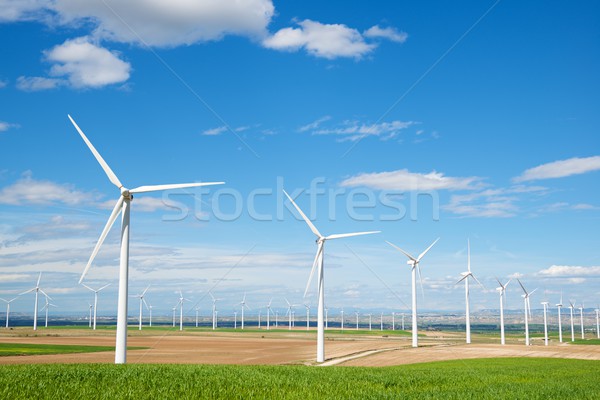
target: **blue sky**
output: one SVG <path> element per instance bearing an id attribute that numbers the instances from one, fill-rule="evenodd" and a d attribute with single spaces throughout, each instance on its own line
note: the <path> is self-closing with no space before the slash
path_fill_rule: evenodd
<path id="1" fill-rule="evenodd" d="M 38 271 L 43 271 L 42 285 L 63 310 L 85 313 L 92 294 L 76 283 L 118 195 L 66 116 L 70 113 L 126 186 L 224 180 L 223 187 L 140 196 L 133 201 L 130 288 L 133 294 L 152 284 L 146 299 L 167 314 L 182 290 L 208 313 L 210 288 L 222 299 L 221 313 L 232 311 L 245 292 L 255 311 L 273 297 L 275 306 L 284 308 L 284 297 L 300 304 L 315 249 L 313 235 L 283 198 L 281 188 L 297 194 L 297 202 L 323 233 L 381 230 L 382 234 L 329 242 L 326 251 L 326 297 L 329 307 L 406 309 L 410 298 L 410 271 L 402 255 L 384 243 L 385 239 L 416 254 L 438 237 L 442 238 L 423 261 L 423 308 L 446 310 L 462 309 L 463 287 L 455 284 L 466 267 L 466 239 L 471 239 L 473 270 L 486 287 L 472 289 L 473 309 L 496 307 L 495 278 L 517 277 L 555 304 L 561 295 L 594 306 L 600 301 L 599 211 L 600 143 L 599 129 L 600 11 L 595 1 L 559 2 L 469 1 L 458 6 L 448 2 L 328 2 L 272 2 L 174 1 L 167 6 L 139 0 L 124 5 L 114 1 L 36 1 L 0 1 L 0 240 L 0 297 L 10 298 L 34 285 Z M 112 314 L 116 309 L 118 228 L 114 228 L 85 281 L 96 287 L 112 281 L 98 312 Z M 508 308 L 521 307 L 519 288 L 509 286 Z M 33 299 L 19 298 L 12 309 L 28 313 Z M 316 303 L 314 289 L 305 301 Z"/>

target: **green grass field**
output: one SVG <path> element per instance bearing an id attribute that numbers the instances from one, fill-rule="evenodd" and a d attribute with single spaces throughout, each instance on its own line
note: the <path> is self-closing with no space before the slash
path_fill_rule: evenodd
<path id="1" fill-rule="evenodd" d="M 0 343 L 0 357 L 5 356 L 21 356 L 36 355 L 80 353 L 93 352 L 114 351 L 114 346 L 98 346 L 76 345 L 60 345 L 38 344 L 6 343 Z M 143 349 L 140 347 L 127 347 L 131 350 L 138 349 Z"/>
<path id="2" fill-rule="evenodd" d="M 497 399 L 501 398 L 544 399 L 600 399 L 600 386 L 597 378 L 600 373 L 600 362 L 592 361 L 558 359 L 509 358 L 454 361 L 381 368 L 277 366 L 145 365 L 18 365 L 0 366 L 0 399 L 66 399 L 70 398 L 103 399 L 195 399 L 203 398 L 222 399 L 350 399 L 421 398 L 440 399 Z"/>

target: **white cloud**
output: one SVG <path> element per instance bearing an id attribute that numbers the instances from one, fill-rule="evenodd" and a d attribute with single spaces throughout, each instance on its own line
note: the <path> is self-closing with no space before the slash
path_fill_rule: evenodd
<path id="1" fill-rule="evenodd" d="M 362 186 L 376 189 L 393 190 L 410 191 L 421 190 L 425 191 L 430 190 L 471 190 L 481 186 L 481 182 L 482 178 L 476 177 L 448 177 L 441 173 L 434 171 L 425 174 L 411 172 L 405 169 L 387 172 L 373 173 L 365 173 L 354 176 L 342 181 L 341 186 L 346 187 Z"/>
<path id="2" fill-rule="evenodd" d="M 406 41 L 408 37 L 407 33 L 399 31 L 392 27 L 381 28 L 377 24 L 364 32 L 363 36 L 370 38 L 382 38 L 390 40 L 395 42 L 402 43 Z"/>
<path id="3" fill-rule="evenodd" d="M 117 54 L 97 45 L 90 43 L 86 37 L 81 37 L 67 41 L 45 52 L 46 59 L 54 64 L 51 68 L 50 75 L 57 77 L 65 77 L 69 81 L 70 85 L 76 88 L 82 88 L 91 87 L 95 88 L 111 84 L 120 83 L 129 79 L 131 67 L 130 64 L 120 59 Z"/>
<path id="4" fill-rule="evenodd" d="M 346 57 L 359 59 L 366 55 L 376 48 L 376 44 L 366 42 L 360 32 L 343 24 L 325 24 L 307 19 L 298 23 L 299 28 L 284 28 L 263 40 L 263 46 L 272 49 L 287 51 L 297 51 L 304 48 L 309 54 L 319 57 L 330 59 L 334 59 L 340 57 Z"/>
<path id="5" fill-rule="evenodd" d="M 310 123 L 303 126 L 298 129 L 299 132 L 304 132 L 313 130 L 319 127 L 322 123 L 330 120 L 331 116 L 326 115 Z"/>
<path id="6" fill-rule="evenodd" d="M 566 177 L 585 173 L 600 170 L 600 156 L 593 156 L 591 157 L 579 158 L 577 157 L 543 164 L 525 171 L 520 176 L 513 178 L 513 182 L 523 182 L 527 181 L 545 179 Z"/>
<path id="7" fill-rule="evenodd" d="M 6 82 L 8 81 L 0 80 L 0 89 L 6 87 L 8 83 Z"/>
<path id="8" fill-rule="evenodd" d="M 26 91 L 37 91 L 53 89 L 58 87 L 64 84 L 64 80 L 60 79 L 41 77 L 29 77 L 21 76 L 17 78 L 16 86 L 19 90 Z"/>
<path id="9" fill-rule="evenodd" d="M 50 2 L 47 0 L 2 0 L 0 7 L 0 22 L 7 22 L 33 20 L 43 18 L 47 11 L 46 7 L 50 6 Z"/>
<path id="10" fill-rule="evenodd" d="M 339 141 L 356 141 L 368 136 L 372 136 L 379 137 L 383 140 L 387 140 L 397 136 L 402 130 L 416 124 L 416 122 L 410 121 L 401 121 L 397 120 L 389 122 L 385 122 L 370 124 L 361 123 L 358 121 L 353 120 L 351 121 L 346 121 L 340 126 L 333 128 L 326 128 L 315 130 L 312 133 L 316 135 L 335 135 L 340 137 Z"/>
<path id="11" fill-rule="evenodd" d="M 571 277 L 594 276 L 600 276 L 600 266 L 592 266 L 588 267 L 578 266 L 570 266 L 552 265 L 551 267 L 539 271 L 537 275 L 552 277 Z"/>
<path id="12" fill-rule="evenodd" d="M 0 132 L 4 132 L 12 128 L 16 128 L 20 127 L 18 124 L 10 123 L 2 121 L 0 121 Z"/>
<path id="13" fill-rule="evenodd" d="M 219 126 L 221 127 L 213 128 L 209 129 L 202 132 L 202 135 L 209 136 L 216 136 L 221 134 L 227 131 L 227 127 L 225 126 Z"/>
<path id="14" fill-rule="evenodd" d="M 59 13 L 62 24 L 74 24 L 93 21 L 96 25 L 94 35 L 99 38 L 114 41 L 140 44 L 144 43 L 151 46 L 168 47 L 191 44 L 219 39 L 228 34 L 256 37 L 263 37 L 266 33 L 266 28 L 274 13 L 274 7 L 271 0 L 246 0 L 242 1 L 208 0 L 201 1 L 191 0 L 173 0 L 169 1 L 143 0 L 116 1 L 90 0 L 83 2 L 79 0 L 57 0 L 54 5 L 54 10 Z"/>
<path id="15" fill-rule="evenodd" d="M 72 185 L 64 184 L 58 184 L 50 181 L 40 180 L 35 180 L 29 174 L 11 185 L 0 189 L 0 204 L 15 205 L 24 205 L 28 204 L 35 205 L 47 205 L 59 203 L 70 205 L 76 205 L 94 200 L 94 195 L 76 190 Z"/>

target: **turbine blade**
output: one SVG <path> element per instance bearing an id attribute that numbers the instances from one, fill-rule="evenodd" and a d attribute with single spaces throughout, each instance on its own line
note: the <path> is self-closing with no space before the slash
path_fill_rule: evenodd
<path id="1" fill-rule="evenodd" d="M 94 292 L 95 292 L 95 290 L 88 286 L 82 283 L 81 284 L 81 285 L 90 290 Z"/>
<path id="2" fill-rule="evenodd" d="M 495 279 L 499 284 L 500 285 L 500 289 L 501 287 L 503 291 L 505 287 L 506 286 L 502 284 L 496 276 Z"/>
<path id="3" fill-rule="evenodd" d="M 539 288 L 534 289 L 531 293 L 528 294 L 531 295 Z"/>
<path id="4" fill-rule="evenodd" d="M 53 300 L 50 296 L 41 289 L 38 290 L 48 299 L 51 300 Z"/>
<path id="5" fill-rule="evenodd" d="M 284 193 L 297 210 L 301 216 L 307 224 L 313 233 L 320 238 L 321 237 L 323 237 L 317 229 L 313 224 L 306 216 L 299 207 L 293 200 L 285 190 L 284 189 Z"/>
<path id="6" fill-rule="evenodd" d="M 145 299 L 143 298 L 142 297 L 142 302 L 143 302 L 146 308 L 147 309 L 149 310 L 150 309 Z"/>
<path id="7" fill-rule="evenodd" d="M 79 283 L 83 283 L 82 282 L 100 248 L 118 216 L 121 211 L 121 207 L 124 200 L 123 196 L 120 196 L 106 224 L 95 247 L 85 268 L 80 278 Z"/>
<path id="8" fill-rule="evenodd" d="M 379 233 L 382 231 L 367 231 L 365 232 L 361 232 L 342 234 L 335 234 L 327 236 L 326 239 L 337 239 L 341 238 L 357 236 L 364 235 Z"/>
<path id="9" fill-rule="evenodd" d="M 40 287 L 39 286 L 41 280 L 42 272 L 40 272 L 38 278 L 37 282 L 36 287 Z"/>
<path id="10" fill-rule="evenodd" d="M 150 286 L 149 284 L 143 292 L 142 292 L 141 296 L 143 297 L 149 288 Z"/>
<path id="11" fill-rule="evenodd" d="M 470 275 L 467 275 L 463 276 L 460 280 L 455 283 L 455 285 L 458 284 L 464 280 L 468 278 L 467 277 Z"/>
<path id="12" fill-rule="evenodd" d="M 437 238 L 429 247 L 418 256 L 417 261 L 420 261 L 427 252 L 441 239 L 439 238 Z"/>
<path id="13" fill-rule="evenodd" d="M 19 294 L 19 296 L 22 295 L 29 293 L 37 289 L 35 288 L 31 288 L 33 289 L 30 289 L 26 291 Z"/>
<path id="14" fill-rule="evenodd" d="M 476 282 L 484 289 L 486 289 L 484 285 L 472 274 L 471 275 Z"/>
<path id="15" fill-rule="evenodd" d="M 112 284 L 109 283 L 103 286 L 97 290 L 99 292 Z"/>
<path id="16" fill-rule="evenodd" d="M 152 185 L 142 186 L 129 190 L 129 192 L 133 194 L 149 192 L 167 190 L 172 189 L 176 189 L 205 186 L 216 185 L 224 184 L 226 182 L 205 182 L 201 183 L 197 183 L 177 184 Z"/>
<path id="17" fill-rule="evenodd" d="M 518 278 L 517 280 L 518 282 L 525 294 L 528 294 L 526 290 Z"/>
<path id="18" fill-rule="evenodd" d="M 411 260 L 416 261 L 416 259 L 411 255 L 402 249 L 395 245 L 387 241 L 385 242 L 396 249 L 401 252 Z"/>
<path id="19" fill-rule="evenodd" d="M 318 263 L 319 257 L 322 251 L 323 247 L 323 243 L 319 242 L 317 251 L 313 264 L 309 277 L 305 290 L 303 298 L 307 296 L 306 295 L 310 286 L 316 267 Z"/>
<path id="20" fill-rule="evenodd" d="M 503 286 L 506 291 L 506 288 L 512 280 L 512 278 L 510 278 L 508 282 L 507 280 L 507 283 Z"/>
<path id="21" fill-rule="evenodd" d="M 123 187 L 122 183 L 119 180 L 116 175 L 111 169 L 95 148 L 82 131 L 70 115 L 68 117 L 79 133 L 82 138 L 97 160 L 112 183 L 119 188 Z"/>
<path id="22" fill-rule="evenodd" d="M 417 262 L 416 266 L 419 277 L 419 281 L 421 289 L 421 291 L 423 299 L 425 298 L 424 295 L 424 291 L 423 287 L 421 271 L 418 263 Z"/>

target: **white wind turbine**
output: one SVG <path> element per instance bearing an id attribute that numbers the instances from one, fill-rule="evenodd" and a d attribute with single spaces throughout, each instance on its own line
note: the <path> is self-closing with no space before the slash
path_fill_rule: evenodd
<path id="1" fill-rule="evenodd" d="M 234 329 L 237 329 L 237 311 L 234 311 Z"/>
<path id="2" fill-rule="evenodd" d="M 96 330 L 97 311 L 98 293 L 110 285 L 110 283 L 109 283 L 96 290 L 84 284 L 81 285 L 83 286 L 94 293 L 94 306 L 93 325 L 93 330 Z"/>
<path id="3" fill-rule="evenodd" d="M 547 319 L 547 310 L 549 303 L 550 302 L 545 301 L 540 303 L 543 305 L 544 321 L 544 340 L 545 346 L 548 346 L 548 338 Z"/>
<path id="4" fill-rule="evenodd" d="M 575 339 L 574 326 L 573 311 L 575 307 L 574 303 L 571 301 L 569 301 L 570 304 L 568 308 L 570 309 L 570 314 L 571 332 L 571 340 L 573 343 Z"/>
<path id="5" fill-rule="evenodd" d="M 285 297 L 285 300 L 288 305 L 287 311 L 286 314 L 288 317 L 289 330 L 293 329 L 292 328 L 292 325 L 293 309 L 295 306 L 296 305 L 292 305 Z"/>
<path id="6" fill-rule="evenodd" d="M 372 314 L 367 314 L 369 318 L 369 331 L 373 330 L 372 329 Z"/>
<path id="7" fill-rule="evenodd" d="M 172 327 L 175 328 L 176 318 L 176 312 L 177 306 L 173 306 L 172 309 Z"/>
<path id="8" fill-rule="evenodd" d="M 37 282 L 35 287 L 24 292 L 18 295 L 22 295 L 35 291 L 34 313 L 33 330 L 37 330 L 38 308 L 38 298 L 39 292 L 40 292 L 45 295 L 47 294 L 39 287 L 41 279 L 42 273 L 40 271 Z"/>
<path id="9" fill-rule="evenodd" d="M 82 282 L 94 259 L 118 216 L 122 211 L 122 219 L 120 253 L 119 283 L 115 359 L 116 364 L 126 363 L 127 331 L 128 282 L 129 252 L 129 236 L 131 201 L 134 194 L 174 189 L 187 188 L 224 183 L 222 182 L 156 185 L 142 186 L 132 189 L 125 188 L 118 178 L 69 114 L 70 120 L 110 180 L 120 191 L 119 197 L 94 249 L 79 281 Z"/>
<path id="10" fill-rule="evenodd" d="M 176 305 L 180 307 L 179 330 L 182 331 L 183 329 L 183 315 L 184 301 L 188 301 L 188 299 L 184 298 L 181 289 L 179 292 L 180 295 L 178 304 Z"/>
<path id="11" fill-rule="evenodd" d="M 196 306 L 194 307 L 195 309 L 195 327 L 198 328 L 198 324 L 199 314 L 200 307 Z"/>
<path id="12" fill-rule="evenodd" d="M 563 299 L 562 290 L 561 293 L 560 302 L 557 304 L 556 305 L 558 312 L 558 322 L 559 338 L 559 342 L 562 343 L 563 341 L 562 323 L 561 320 L 561 310 L 563 306 Z"/>
<path id="13" fill-rule="evenodd" d="M 12 302 L 18 298 L 18 297 L 10 300 L 6 300 L 2 298 L 0 298 L 0 300 L 4 301 L 7 305 L 6 314 L 6 322 L 5 327 L 8 328 L 9 328 L 9 324 L 10 306 L 11 302 Z"/>
<path id="14" fill-rule="evenodd" d="M 518 278 L 517 280 L 521 287 L 524 293 L 522 296 L 524 300 L 525 320 L 525 328 L 526 338 L 525 342 L 526 346 L 530 345 L 529 335 L 529 331 L 528 318 L 531 314 L 530 307 L 530 297 L 537 289 L 538 288 L 535 289 L 531 292 L 530 293 L 526 291 L 526 290 Z"/>
<path id="15" fill-rule="evenodd" d="M 309 227 L 312 232 L 317 236 L 317 250 L 304 295 L 305 298 L 313 276 L 316 268 L 317 269 L 318 281 L 318 298 L 317 321 L 317 362 L 324 362 L 325 358 L 324 343 L 324 306 L 325 302 L 324 293 L 324 246 L 326 241 L 329 240 L 376 233 L 380 231 L 358 232 L 354 233 L 338 234 L 323 236 L 306 216 L 299 207 L 288 194 L 284 191 L 285 194 Z"/>
<path id="16" fill-rule="evenodd" d="M 151 285 L 148 285 L 145 290 L 141 293 L 137 295 L 133 296 L 139 298 L 139 303 L 140 301 L 139 308 L 139 330 L 142 330 L 143 305 L 145 305 L 149 310 L 149 308 L 144 298 L 145 295 L 150 286 Z"/>
<path id="17" fill-rule="evenodd" d="M 392 312 L 392 330 L 395 331 L 395 312 Z"/>
<path id="18" fill-rule="evenodd" d="M 580 313 L 580 318 L 581 336 L 582 340 L 586 339 L 585 338 L 584 328 L 583 313 L 584 308 L 584 304 L 582 301 L 582 306 L 579 307 Z"/>
<path id="19" fill-rule="evenodd" d="M 304 306 L 306 309 L 306 330 L 309 330 L 310 316 L 310 305 L 306 304 L 304 304 Z"/>
<path id="20" fill-rule="evenodd" d="M 457 283 L 457 284 L 464 280 L 465 284 L 465 291 L 466 313 L 466 343 L 469 344 L 471 343 L 470 314 L 469 289 L 469 278 L 474 279 L 479 285 L 483 286 L 479 280 L 475 277 L 471 271 L 470 246 L 470 240 L 468 240 L 468 271 L 461 273 L 462 277 Z"/>
<path id="21" fill-rule="evenodd" d="M 243 331 L 244 327 L 244 310 L 246 307 L 249 311 L 250 310 L 252 309 L 247 305 L 246 300 L 246 294 L 245 292 L 242 301 L 238 304 L 241 305 L 241 328 Z"/>
<path id="22" fill-rule="evenodd" d="M 417 316 L 416 284 L 416 274 L 418 269 L 420 276 L 420 271 L 419 264 L 421 260 L 424 256 L 437 242 L 439 239 L 438 237 L 431 245 L 416 258 L 411 255 L 400 248 L 391 243 L 387 241 L 386 242 L 391 246 L 403 253 L 408 259 L 407 264 L 411 266 L 412 278 L 412 347 L 418 347 L 418 339 Z"/>
<path id="23" fill-rule="evenodd" d="M 505 338 L 504 315 L 504 305 L 505 301 L 506 289 L 511 280 L 510 278 L 506 284 L 502 284 L 496 277 L 496 279 L 500 286 L 495 289 L 499 292 L 500 296 L 500 317 L 501 339 L 501 344 L 505 346 Z"/>
<path id="24" fill-rule="evenodd" d="M 92 304 L 88 302 L 89 308 L 89 319 L 88 317 L 89 324 L 89 328 L 92 328 L 92 320 L 93 306 Z"/>
<path id="25" fill-rule="evenodd" d="M 51 303 L 49 303 L 49 300 L 53 300 L 47 295 L 45 295 L 45 305 L 43 306 L 41 310 L 44 311 L 45 311 L 45 328 L 49 327 L 48 326 L 48 316 L 49 308 L 50 306 L 55 307 L 59 307 Z"/>
<path id="26" fill-rule="evenodd" d="M 211 297 L 213 303 L 212 310 L 212 328 L 214 331 L 217 327 L 217 313 L 216 302 L 222 299 L 216 299 L 210 291 L 209 294 Z"/>
<path id="27" fill-rule="evenodd" d="M 596 318 L 596 324 L 597 338 L 600 339 L 600 304 L 596 310 L 595 308 Z"/>
<path id="28" fill-rule="evenodd" d="M 153 306 L 150 304 L 148 304 L 149 316 L 149 327 L 152 327 L 152 312 Z"/>
<path id="29" fill-rule="evenodd" d="M 356 330 L 360 329 L 359 328 L 359 312 L 357 311 L 355 311 L 356 319 Z"/>
<path id="30" fill-rule="evenodd" d="M 345 330 L 344 329 L 344 311 L 342 307 L 341 312 L 341 331 Z"/>
<path id="31" fill-rule="evenodd" d="M 266 308 L 267 310 L 267 314 L 266 329 L 269 330 L 270 330 L 270 321 L 271 307 L 272 301 L 273 299 L 271 298 Z"/>
<path id="32" fill-rule="evenodd" d="M 383 331 L 383 312 L 381 312 L 380 319 L 380 330 Z"/>

